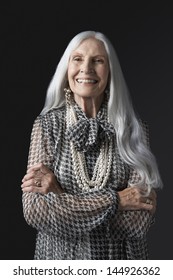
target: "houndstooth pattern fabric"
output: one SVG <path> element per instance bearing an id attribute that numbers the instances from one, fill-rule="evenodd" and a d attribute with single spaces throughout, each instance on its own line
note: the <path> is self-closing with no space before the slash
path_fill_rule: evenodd
<path id="1" fill-rule="evenodd" d="M 31 136 L 31 140 L 28 158 L 28 168 L 37 163 L 42 162 L 52 170 L 56 176 L 58 181 L 64 190 L 63 194 L 55 194 L 51 192 L 46 195 L 35 193 L 23 193 L 23 212 L 27 223 L 37 230 L 36 245 L 35 250 L 34 259 L 52 259 L 63 260 L 88 259 L 92 260 L 107 259 L 148 259 L 148 251 L 146 239 L 146 235 L 152 222 L 152 218 L 148 211 L 118 211 L 118 204 L 119 202 L 117 192 L 127 187 L 130 180 L 134 179 L 134 170 L 130 170 L 129 166 L 123 162 L 118 152 L 116 142 L 116 138 L 114 135 L 114 146 L 113 161 L 110 175 L 106 186 L 102 190 L 91 189 L 91 191 L 83 191 L 78 187 L 74 173 L 69 140 L 65 120 L 66 110 L 65 106 L 58 109 L 53 109 L 43 116 L 38 116 L 34 122 Z M 99 147 L 98 143 L 85 153 L 89 176 L 91 176 L 99 153 Z M 82 113 L 76 110 L 78 121 L 82 117 Z M 136 183 L 139 178 L 135 175 Z"/>
<path id="2" fill-rule="evenodd" d="M 92 149 L 98 145 L 100 145 L 101 141 L 106 141 L 106 139 L 110 139 L 115 133 L 115 131 L 113 125 L 105 120 L 104 117 L 106 114 L 106 105 L 104 102 L 101 109 L 98 113 L 96 118 L 87 118 L 85 114 L 80 109 L 77 104 L 74 105 L 77 115 L 80 116 L 79 121 L 68 128 L 67 133 L 69 140 L 73 142 L 75 147 L 78 151 L 84 151 L 84 152 L 88 151 Z"/>

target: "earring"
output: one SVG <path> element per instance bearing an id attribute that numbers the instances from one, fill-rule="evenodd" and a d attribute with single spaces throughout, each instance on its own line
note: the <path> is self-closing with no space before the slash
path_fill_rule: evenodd
<path id="1" fill-rule="evenodd" d="M 65 95 L 66 99 L 66 102 L 69 106 L 71 102 L 71 94 L 72 92 L 70 88 L 64 88 Z"/>
<path id="2" fill-rule="evenodd" d="M 109 89 L 107 87 L 105 90 L 105 94 L 109 94 Z"/>
<path id="3" fill-rule="evenodd" d="M 107 102 L 108 102 L 110 95 L 110 91 L 108 87 L 106 90 L 105 88 L 105 97 Z"/>

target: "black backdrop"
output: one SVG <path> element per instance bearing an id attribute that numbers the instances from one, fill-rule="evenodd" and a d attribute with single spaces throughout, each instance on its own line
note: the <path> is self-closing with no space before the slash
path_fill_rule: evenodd
<path id="1" fill-rule="evenodd" d="M 1 218 L 0 235 L 0 259 L 33 259 L 36 231 L 27 225 L 23 217 L 21 199 L 22 194 L 20 188 L 22 178 L 25 173 L 30 136 L 33 121 L 41 110 L 43 105 L 47 88 L 56 66 L 69 40 L 80 31 L 89 30 L 96 30 L 105 33 L 114 44 L 131 94 L 134 105 L 140 116 L 148 122 L 150 127 L 150 138 L 152 150 L 157 158 L 164 185 L 163 190 L 158 192 L 158 205 L 156 215 L 156 221 L 149 234 L 148 239 L 151 259 L 173 259 L 172 241 L 173 231 L 171 224 L 173 186 L 172 185 L 172 102 L 173 82 L 172 72 L 173 56 L 173 24 L 172 7 L 164 1 L 156 4 L 152 1 L 139 2 L 140 6 L 132 5 L 132 1 L 123 2 L 113 1 L 85 1 L 78 4 L 73 1 L 59 1 L 48 1 L 6 1 L 1 7 L 2 32 L 1 37 L 1 115 L 1 165 L 0 186 L 1 190 L 0 209 Z"/>

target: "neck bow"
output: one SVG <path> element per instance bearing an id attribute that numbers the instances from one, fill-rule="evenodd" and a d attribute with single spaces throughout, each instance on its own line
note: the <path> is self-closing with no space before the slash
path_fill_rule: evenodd
<path id="1" fill-rule="evenodd" d="M 96 118 L 87 118 L 84 112 L 76 110 L 78 121 L 69 127 L 67 132 L 67 136 L 70 141 L 72 141 L 75 147 L 78 151 L 83 151 L 85 152 L 91 149 L 100 144 L 101 141 L 106 141 L 113 137 L 115 134 L 115 130 L 112 124 L 108 122 L 108 121 L 104 119 L 104 114 L 105 113 L 101 112 L 98 113 Z"/>

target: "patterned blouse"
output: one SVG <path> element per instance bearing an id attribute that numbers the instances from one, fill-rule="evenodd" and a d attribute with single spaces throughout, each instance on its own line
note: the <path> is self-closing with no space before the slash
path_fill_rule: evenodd
<path id="1" fill-rule="evenodd" d="M 88 119 L 83 111 L 76 105 L 74 106 L 79 124 L 76 128 L 80 126 L 80 122 L 85 121 L 86 123 L 83 140 L 79 145 L 84 146 L 86 162 L 89 174 L 91 177 L 99 152 L 99 148 L 101 141 L 109 141 L 110 137 L 113 137 L 113 161 L 109 178 L 105 187 L 100 190 L 93 188 L 89 191 L 83 190 L 78 187 L 73 169 L 73 165 L 70 147 L 70 139 L 78 134 L 74 128 L 74 133 L 67 131 L 66 122 L 66 106 L 60 108 L 51 110 L 43 116 L 39 115 L 34 122 L 31 136 L 31 140 L 28 161 L 28 168 L 37 163 L 42 162 L 53 171 L 64 192 L 60 194 L 55 194 L 51 192 L 45 195 L 37 193 L 23 193 L 23 211 L 26 222 L 37 230 L 36 242 L 34 259 L 75 260 L 84 260 L 148 259 L 148 252 L 146 236 L 149 229 L 153 221 L 151 214 L 147 210 L 125 211 L 118 211 L 118 204 L 119 202 L 117 192 L 127 187 L 128 183 L 137 183 L 138 177 L 135 171 L 130 169 L 128 165 L 124 163 L 119 154 L 116 142 L 116 135 L 112 133 L 111 129 L 102 128 L 100 122 L 104 120 L 104 109 L 103 105 L 95 119 Z M 90 143 L 86 139 L 91 139 Z"/>

